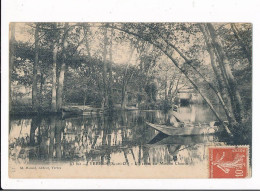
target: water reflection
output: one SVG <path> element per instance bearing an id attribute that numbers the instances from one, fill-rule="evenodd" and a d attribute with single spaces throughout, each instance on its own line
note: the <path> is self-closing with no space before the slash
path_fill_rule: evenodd
<path id="1" fill-rule="evenodd" d="M 79 161 L 83 164 L 88 165 L 155 165 L 159 164 L 166 165 L 178 165 L 187 164 L 192 165 L 205 160 L 205 151 L 208 144 L 223 144 L 217 136 L 197 136 L 177 137 L 161 134 L 146 125 L 145 121 L 156 123 L 163 123 L 172 122 L 175 118 L 172 114 L 172 112 L 166 113 L 159 111 L 136 111 L 122 112 L 115 112 L 113 116 L 106 116 L 102 115 L 94 117 L 87 117 L 83 116 L 63 119 L 58 117 L 11 118 L 10 124 L 9 141 L 9 155 L 10 159 L 18 163 L 37 163 L 74 162 Z M 215 119 L 209 110 L 202 107 L 192 106 L 190 107 L 183 107 L 178 110 L 183 119 L 187 122 L 209 122 Z"/>

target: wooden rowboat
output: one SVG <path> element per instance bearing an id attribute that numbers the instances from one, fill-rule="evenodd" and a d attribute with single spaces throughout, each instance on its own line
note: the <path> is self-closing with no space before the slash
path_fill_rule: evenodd
<path id="1" fill-rule="evenodd" d="M 205 135 L 198 135 L 180 136 L 169 136 L 160 132 L 151 140 L 146 144 L 150 147 L 152 146 L 165 145 L 189 145 L 206 144 L 211 144 L 214 140 L 214 136 L 213 134 Z"/>
<path id="2" fill-rule="evenodd" d="M 72 106 L 70 107 L 63 107 L 62 110 L 62 117 L 68 117 L 78 115 L 82 115 L 87 116 L 101 114 L 104 112 L 101 108 L 95 108 L 87 106 Z"/>
<path id="3" fill-rule="evenodd" d="M 192 126 L 192 125 L 180 127 L 168 126 L 166 125 L 154 124 L 147 122 L 146 123 L 146 124 L 158 131 L 168 135 L 171 136 L 181 136 L 198 135 L 202 135 L 213 134 L 219 132 L 219 128 L 216 126 Z"/>

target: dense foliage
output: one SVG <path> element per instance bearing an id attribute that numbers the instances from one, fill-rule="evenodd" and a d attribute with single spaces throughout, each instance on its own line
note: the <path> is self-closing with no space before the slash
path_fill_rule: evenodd
<path id="1" fill-rule="evenodd" d="M 225 111 L 229 124 L 226 129 L 240 128 L 242 123 L 250 122 L 251 116 L 252 40 L 252 24 L 205 24 L 183 23 L 40 23 L 11 23 L 10 39 L 11 111 L 22 110 L 21 105 L 34 111 L 60 111 L 62 106 L 72 104 L 90 105 L 94 107 L 109 108 L 133 106 L 141 108 L 171 108 L 174 102 L 178 102 L 178 94 L 183 89 L 192 88 L 210 108 L 219 120 L 222 120 L 213 105 L 220 104 Z"/>

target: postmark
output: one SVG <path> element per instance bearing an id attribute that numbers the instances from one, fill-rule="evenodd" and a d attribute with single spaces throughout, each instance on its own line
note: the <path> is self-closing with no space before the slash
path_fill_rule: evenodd
<path id="1" fill-rule="evenodd" d="M 218 147 L 209 147 L 209 178 L 247 178 L 249 175 L 249 147 L 247 146 L 220 146 Z"/>

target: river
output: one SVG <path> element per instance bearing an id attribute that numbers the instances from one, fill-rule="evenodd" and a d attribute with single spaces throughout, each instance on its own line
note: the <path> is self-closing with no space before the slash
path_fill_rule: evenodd
<path id="1" fill-rule="evenodd" d="M 227 142 L 217 135 L 176 137 L 161 134 L 146 124 L 145 121 L 156 123 L 174 122 L 174 118 L 171 111 L 167 113 L 160 111 L 139 111 L 122 111 L 116 112 L 111 116 L 82 116 L 67 118 L 61 118 L 56 116 L 34 117 L 11 117 L 10 121 L 9 140 L 9 158 L 13 161 L 24 164 L 40 164 L 67 163 L 78 161 L 84 164 L 105 165 L 147 165 L 162 164 L 169 165 L 173 164 L 178 165 L 192 165 L 207 160 L 206 149 L 208 145 L 225 145 Z M 207 107 L 200 105 L 191 105 L 184 107 L 179 107 L 178 112 L 184 122 L 199 123 L 208 123 L 217 119 Z"/>

